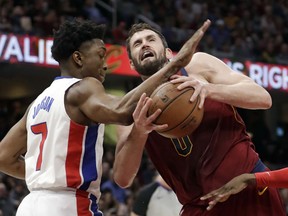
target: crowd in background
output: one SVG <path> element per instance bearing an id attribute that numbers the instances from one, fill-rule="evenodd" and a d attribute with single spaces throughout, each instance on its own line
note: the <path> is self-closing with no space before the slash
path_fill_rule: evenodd
<path id="1" fill-rule="evenodd" d="M 241 58 L 254 60 L 271 63 L 276 63 L 287 64 L 288 56 L 288 28 L 286 24 L 288 21 L 288 2 L 285 0 L 255 0 L 247 1 L 237 0 L 233 1 L 223 0 L 216 1 L 184 0 L 156 0 L 152 1 L 146 0 L 116 0 L 102 1 L 112 8 L 116 7 L 117 11 L 117 18 L 115 24 L 115 17 L 111 11 L 97 4 L 97 0 L 62 0 L 58 1 L 48 0 L 0 0 L 0 32 L 12 32 L 16 34 L 28 34 L 46 37 L 51 36 L 53 32 L 53 28 L 57 28 L 65 19 L 70 19 L 74 17 L 93 20 L 98 23 L 105 23 L 108 27 L 106 37 L 106 42 L 124 44 L 128 29 L 135 21 L 142 21 L 142 15 L 157 25 L 167 39 L 168 43 L 172 50 L 177 51 L 184 41 L 208 18 L 212 21 L 212 25 L 206 34 L 199 49 L 220 57 Z"/>
<path id="2" fill-rule="evenodd" d="M 105 42 L 108 43 L 125 45 L 125 41 L 129 27 L 137 20 L 142 21 L 138 14 L 143 15 L 159 28 L 166 38 L 171 49 L 176 52 L 180 47 L 208 17 L 212 23 L 198 49 L 219 57 L 225 57 L 239 60 L 244 59 L 269 63 L 288 64 L 288 1 L 284 0 L 256 0 L 246 1 L 236 0 L 232 1 L 224 0 L 215 1 L 185 0 L 156 0 L 152 1 L 144 0 L 112 0 L 104 2 L 112 7 L 117 4 L 117 24 L 113 26 L 113 15 L 93 0 L 62 0 L 58 1 L 46 0 L 0 0 L 0 33 L 28 34 L 43 37 L 52 36 L 53 32 L 64 20 L 75 17 L 93 20 L 98 23 L 105 23 L 108 27 Z M 99 205 L 105 216 L 125 216 L 129 214 L 133 200 L 139 188 L 151 182 L 155 175 L 155 170 L 153 165 L 145 155 L 138 175 L 131 188 L 127 189 L 121 189 L 114 183 L 111 175 L 114 158 L 114 146 L 106 143 L 103 161 L 103 176 L 101 185 L 102 195 Z M 240 110 L 247 124 L 247 128 L 250 133 L 262 160 L 273 169 L 288 165 L 287 124 L 279 125 L 277 137 L 271 136 L 271 132 L 265 123 L 262 111 L 246 111 Z M 20 201 L 28 192 L 24 181 L 15 179 L 0 173 L 0 216 L 13 216 Z M 13 101 L 0 101 L 0 141 L 14 123 L 22 116 L 30 100 L 26 98 Z M 288 207 L 288 191 L 283 189 L 281 193 Z"/>

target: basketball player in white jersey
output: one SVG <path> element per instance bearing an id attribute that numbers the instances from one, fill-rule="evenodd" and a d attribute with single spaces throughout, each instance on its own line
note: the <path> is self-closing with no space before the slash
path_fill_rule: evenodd
<path id="1" fill-rule="evenodd" d="M 128 93 L 123 97 L 117 97 L 107 94 L 102 84 L 107 67 L 105 61 L 106 49 L 103 40 L 104 26 L 96 24 L 90 21 L 81 21 L 74 20 L 65 22 L 58 31 L 54 32 L 54 40 L 52 48 L 52 55 L 59 64 L 61 76 L 56 78 L 49 87 L 42 92 L 29 107 L 20 121 L 16 123 L 0 143 L 0 171 L 17 178 L 25 179 L 30 193 L 24 199 L 17 210 L 17 216 L 98 216 L 102 215 L 97 206 L 100 195 L 99 186 L 102 172 L 101 168 L 103 135 L 105 123 L 111 123 L 127 125 L 133 123 L 132 115 L 137 103 L 151 103 L 151 99 L 147 98 L 157 86 L 164 82 L 168 81 L 169 77 L 189 62 L 197 45 L 211 22 L 206 21 L 200 29 L 185 44 L 182 49 L 172 62 L 138 87 Z M 162 111 L 158 110 L 154 115 L 155 118 Z M 143 57 L 147 53 L 143 49 Z M 158 128 L 167 127 L 163 125 Z"/>

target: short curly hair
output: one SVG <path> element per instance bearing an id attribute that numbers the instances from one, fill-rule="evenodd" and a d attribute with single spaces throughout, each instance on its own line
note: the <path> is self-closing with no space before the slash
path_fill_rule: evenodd
<path id="1" fill-rule="evenodd" d="M 141 31 L 146 30 L 150 30 L 156 33 L 160 38 L 163 44 L 164 48 L 168 48 L 168 45 L 166 40 L 162 33 L 155 28 L 154 28 L 150 25 L 146 23 L 137 23 L 133 25 L 132 26 L 129 31 L 128 36 L 128 38 L 126 40 L 126 47 L 128 55 L 130 59 L 132 58 L 131 54 L 130 45 L 130 41 L 133 35 L 138 32 Z"/>
<path id="2" fill-rule="evenodd" d="M 90 20 L 86 20 L 82 21 L 75 19 L 71 20 L 66 20 L 60 27 L 56 32 L 54 29 L 54 39 L 53 44 L 51 48 L 52 56 L 56 61 L 61 62 L 62 60 L 66 60 L 71 56 L 74 51 L 78 50 L 81 45 L 85 42 L 94 39 L 103 39 L 105 33 L 106 27 L 104 24 L 99 25 L 94 22 Z"/>

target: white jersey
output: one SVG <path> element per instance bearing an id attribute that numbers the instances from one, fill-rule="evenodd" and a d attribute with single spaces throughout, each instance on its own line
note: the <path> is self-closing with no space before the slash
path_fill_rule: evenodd
<path id="1" fill-rule="evenodd" d="M 174 216 L 179 215 L 179 214 L 181 210 L 182 206 L 179 202 L 175 193 L 171 190 L 169 190 L 159 185 L 154 192 L 151 197 L 148 206 L 146 214 L 146 216 Z"/>
<path id="2" fill-rule="evenodd" d="M 102 172 L 103 139 L 104 133 L 104 124 L 96 124 L 92 126 L 85 126 L 77 124 L 70 119 L 66 112 L 64 102 L 64 96 L 66 91 L 70 86 L 79 81 L 79 79 L 73 78 L 57 77 L 48 88 L 41 93 L 33 103 L 28 113 L 27 120 L 27 152 L 25 156 L 26 172 L 26 182 L 30 191 L 41 190 L 64 190 L 75 189 L 81 193 L 83 192 L 94 199 L 98 201 L 100 196 L 100 183 Z"/>

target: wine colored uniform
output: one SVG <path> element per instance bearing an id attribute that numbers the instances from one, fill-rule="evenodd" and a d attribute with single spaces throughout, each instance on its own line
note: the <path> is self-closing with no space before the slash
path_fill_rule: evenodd
<path id="1" fill-rule="evenodd" d="M 243 120 L 233 106 L 206 99 L 204 106 L 204 114 L 203 119 L 199 127 L 190 135 L 182 138 L 174 139 L 165 138 L 154 131 L 149 135 L 146 145 L 146 151 L 160 174 L 176 193 L 179 200 L 183 205 L 181 216 L 195 216 L 199 215 L 216 216 L 230 215 L 237 216 L 282 216 L 286 215 L 277 189 L 273 188 L 268 188 L 261 196 L 255 187 L 248 187 L 240 193 L 232 196 L 225 202 L 217 204 L 210 212 L 206 210 L 209 201 L 201 201 L 199 198 L 211 191 L 220 187 L 236 176 L 243 173 L 258 172 L 268 169 L 263 164 L 254 150 L 254 146 L 247 132 Z"/>

